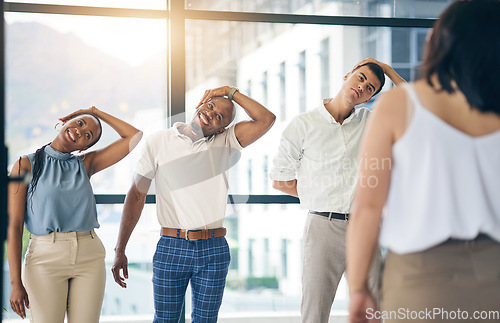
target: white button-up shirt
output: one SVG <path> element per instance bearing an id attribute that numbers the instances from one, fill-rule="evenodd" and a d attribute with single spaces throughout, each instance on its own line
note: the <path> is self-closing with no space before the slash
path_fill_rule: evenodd
<path id="1" fill-rule="evenodd" d="M 295 117 L 283 132 L 278 153 L 273 161 L 273 167 L 271 171 L 271 179 L 278 181 L 288 181 L 297 179 L 297 189 L 301 205 L 309 210 L 344 213 L 349 213 L 356 184 L 359 166 L 358 157 L 363 133 L 370 110 L 363 108 L 358 108 L 341 124 L 334 119 L 322 103 L 320 107 Z"/>

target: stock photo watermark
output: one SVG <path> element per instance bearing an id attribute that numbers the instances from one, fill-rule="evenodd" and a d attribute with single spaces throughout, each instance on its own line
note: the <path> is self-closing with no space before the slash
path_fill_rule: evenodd
<path id="1" fill-rule="evenodd" d="M 411 310 L 407 308 L 399 308 L 398 310 L 388 311 L 378 311 L 370 308 L 366 310 L 366 319 L 388 320 L 386 319 L 395 320 L 469 320 L 500 320 L 500 310 L 482 311 L 473 311 L 473 312 L 462 310 L 458 308 L 455 310 L 446 310 L 443 308 L 436 307 L 434 308 L 426 308 L 423 310 Z"/>

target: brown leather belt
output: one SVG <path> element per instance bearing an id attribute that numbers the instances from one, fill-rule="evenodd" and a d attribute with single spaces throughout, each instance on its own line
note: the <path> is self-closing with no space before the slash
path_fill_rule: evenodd
<path id="1" fill-rule="evenodd" d="M 190 240 L 190 241 L 203 240 L 222 237 L 226 235 L 226 228 L 222 228 L 203 230 L 187 230 L 162 227 L 161 231 L 161 235 L 171 237 L 183 239 Z"/>

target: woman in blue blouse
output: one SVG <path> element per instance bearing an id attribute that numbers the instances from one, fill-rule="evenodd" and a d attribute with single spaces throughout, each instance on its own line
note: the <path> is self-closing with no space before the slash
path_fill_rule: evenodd
<path id="1" fill-rule="evenodd" d="M 93 230 L 99 227 L 97 219 L 96 205 L 90 181 L 92 175 L 116 163 L 127 155 L 137 145 L 143 133 L 129 124 L 94 107 L 88 109 L 80 110 L 60 119 L 63 125 L 55 139 L 32 154 L 23 157 L 13 166 L 11 175 L 31 174 L 30 183 L 14 183 L 9 185 L 9 222 L 7 247 L 12 290 L 10 300 L 12 309 L 22 318 L 26 317 L 26 306 L 31 322 L 39 323 L 63 323 L 66 311 L 69 323 L 87 323 L 98 322 L 104 293 L 105 281 L 105 251 L 102 243 Z M 102 132 L 101 121 L 105 122 L 122 137 L 104 148 L 77 155 L 71 153 L 85 151 L 99 140 Z M 21 265 L 22 235 L 24 226 L 32 234 L 22 267 Z"/>

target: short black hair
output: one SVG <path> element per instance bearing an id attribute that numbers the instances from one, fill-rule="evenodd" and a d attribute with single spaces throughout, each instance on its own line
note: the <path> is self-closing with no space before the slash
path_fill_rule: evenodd
<path id="1" fill-rule="evenodd" d="M 380 86 L 375 92 L 372 96 L 372 97 L 379 93 L 382 89 L 385 84 L 385 74 L 383 70 L 378 64 L 370 62 L 363 64 L 356 67 L 353 71 L 353 72 L 364 66 L 367 66 L 375 75 L 379 80 L 381 84 Z"/>
<path id="2" fill-rule="evenodd" d="M 496 96 L 500 91 L 498 60 L 500 56 L 500 0 L 473 0 L 471 1 L 457 1 L 451 4 L 441 15 L 435 24 L 426 47 L 424 58 L 423 75 L 429 85 L 439 91 L 443 90 L 449 93 L 454 93 L 457 87 L 465 96 L 470 106 L 483 112 L 493 112 L 500 115 L 500 105 L 498 105 Z M 437 88 L 430 78 L 436 75 L 442 88 Z"/>

